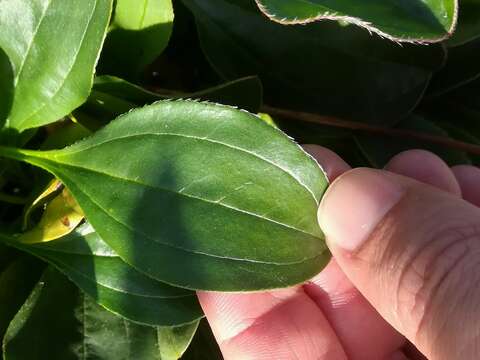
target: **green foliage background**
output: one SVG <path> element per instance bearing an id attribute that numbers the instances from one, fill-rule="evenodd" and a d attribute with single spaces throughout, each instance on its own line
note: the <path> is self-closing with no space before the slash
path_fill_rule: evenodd
<path id="1" fill-rule="evenodd" d="M 326 185 L 323 173 L 281 130 L 299 143 L 315 143 L 332 149 L 353 166 L 383 167 L 392 156 L 404 150 L 417 148 L 431 150 L 450 164 L 480 164 L 480 0 L 371 0 L 360 6 L 349 0 L 282 1 L 278 0 L 14 0 L 0 2 L 0 333 L 3 359 L 222 359 L 219 351 L 192 290 L 256 290 L 300 283 L 320 270 L 329 258 L 314 213 Z M 206 185 L 189 188 L 188 196 L 210 201 L 206 206 L 172 200 L 199 179 Z M 183 139 L 170 142 L 150 139 L 154 135 L 164 135 L 168 128 Z M 182 214 L 191 219 L 181 226 L 175 220 Z M 282 201 L 289 192 L 298 194 L 286 203 Z M 263 248 L 270 233 L 276 242 Z M 260 217 L 258 225 L 244 214 Z M 213 142 L 229 148 L 215 151 Z M 165 240 L 163 249 L 151 239 Z M 218 202 L 231 210 L 217 209 Z"/>

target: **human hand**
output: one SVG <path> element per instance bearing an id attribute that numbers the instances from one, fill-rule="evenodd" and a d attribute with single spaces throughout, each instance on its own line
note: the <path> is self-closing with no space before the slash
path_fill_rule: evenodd
<path id="1" fill-rule="evenodd" d="M 422 359 L 421 351 L 428 359 L 478 359 L 480 352 L 480 330 L 479 321 L 480 287 L 480 198 L 480 169 L 469 166 L 449 167 L 435 155 L 424 151 L 409 151 L 395 156 L 385 168 L 390 172 L 368 169 L 353 170 L 334 153 L 318 146 L 308 145 L 305 149 L 318 159 L 332 181 L 345 172 L 329 188 L 319 208 L 319 220 L 334 258 L 321 273 L 304 285 L 282 290 L 245 294 L 198 292 L 199 299 L 218 342 L 226 359 L 282 360 L 339 359 L 367 359 L 371 360 Z"/>

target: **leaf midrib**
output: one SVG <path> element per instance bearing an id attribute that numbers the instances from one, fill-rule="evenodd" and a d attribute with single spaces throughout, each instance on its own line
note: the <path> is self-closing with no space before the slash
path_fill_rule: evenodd
<path id="1" fill-rule="evenodd" d="M 196 196 L 183 192 L 178 192 L 167 188 L 157 187 L 147 184 L 146 184 L 134 179 L 126 178 L 121 177 L 94 169 L 66 163 L 59 163 L 66 167 L 71 167 L 94 173 L 112 178 L 112 179 L 124 181 L 140 186 L 146 187 L 156 191 L 163 191 L 171 193 L 178 196 L 181 196 L 200 201 L 205 202 L 212 205 L 219 206 L 251 216 L 276 224 L 289 229 L 317 239 L 319 239 L 319 236 L 309 232 L 267 217 L 223 203 Z M 157 242 L 163 244 L 165 243 L 159 242 Z"/>
<path id="2" fill-rule="evenodd" d="M 155 243 L 159 244 L 161 246 L 169 247 L 178 250 L 186 252 L 192 254 L 215 258 L 225 260 L 253 263 L 281 266 L 285 266 L 298 264 L 314 259 L 322 254 L 317 254 L 311 257 L 305 258 L 297 261 L 280 263 L 274 262 L 269 262 L 249 259 L 245 259 L 223 256 L 216 255 L 192 250 L 166 243 L 160 242 L 146 234 L 135 229 L 124 223 L 113 216 L 99 204 L 88 194 L 77 185 L 78 190 L 88 197 L 93 204 L 114 221 L 123 226 L 131 232 L 139 234 L 150 240 Z M 305 234 L 315 237 L 320 240 L 320 238 L 308 233 Z M 65 178 L 69 178 L 68 176 L 64 176 Z M 77 184 L 70 179 L 71 182 Z"/>
<path id="3" fill-rule="evenodd" d="M 49 98 L 48 101 L 53 101 L 54 97 L 55 98 L 65 85 L 65 81 L 70 75 L 77 62 L 78 55 L 82 49 L 85 38 L 91 24 L 91 22 L 96 11 L 98 6 L 98 0 L 95 0 L 95 4 L 93 8 L 81 37 L 80 43 L 77 50 L 72 58 L 73 60 L 68 70 L 63 77 L 61 84 L 57 88 L 54 92 Z M 21 128 L 21 125 L 40 112 L 47 105 L 47 101 L 48 100 L 44 99 L 43 103 L 37 107 L 38 108 L 27 116 L 23 118 L 23 120 L 19 122 L 18 127 Z"/>
<path id="4" fill-rule="evenodd" d="M 205 137 L 199 137 L 199 136 L 176 133 L 162 132 L 151 132 L 149 133 L 139 133 L 132 135 L 121 136 L 110 139 L 76 151 L 71 151 L 69 147 L 62 151 L 64 154 L 60 153 L 60 156 L 69 156 L 93 149 L 103 145 L 126 139 L 148 136 L 173 136 L 202 141 L 205 141 L 214 144 L 227 147 L 247 154 L 263 161 L 279 169 L 292 178 L 311 195 L 317 206 L 319 201 L 311 189 L 296 176 L 285 168 L 274 162 L 245 148 Z M 64 164 L 64 162 L 57 161 L 59 156 L 54 150 L 53 153 L 53 161 Z"/>

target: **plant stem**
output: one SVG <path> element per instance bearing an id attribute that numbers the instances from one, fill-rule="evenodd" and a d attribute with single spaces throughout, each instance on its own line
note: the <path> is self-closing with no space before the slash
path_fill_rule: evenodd
<path id="1" fill-rule="evenodd" d="M 21 149 L 12 147 L 0 146 L 0 157 L 3 157 L 19 161 L 30 163 L 32 163 L 31 158 L 35 158 L 39 157 L 37 153 L 41 153 L 40 151 Z"/>
<path id="2" fill-rule="evenodd" d="M 306 122 L 347 129 L 357 131 L 361 131 L 373 134 L 397 138 L 406 138 L 423 141 L 444 146 L 453 149 L 464 151 L 473 154 L 480 155 L 480 145 L 459 141 L 443 136 L 433 135 L 409 130 L 389 128 L 353 121 L 344 120 L 329 116 L 325 116 L 309 113 L 289 110 L 277 108 L 265 105 L 260 111 L 290 120 Z"/>

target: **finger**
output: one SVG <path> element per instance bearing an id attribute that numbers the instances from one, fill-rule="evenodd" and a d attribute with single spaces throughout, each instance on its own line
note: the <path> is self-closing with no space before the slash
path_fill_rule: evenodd
<path id="1" fill-rule="evenodd" d="M 454 174 L 460 186 L 462 193 L 463 198 L 473 204 L 480 207 L 480 169 L 477 167 L 465 165 L 451 167 Z"/>
<path id="2" fill-rule="evenodd" d="M 330 182 L 334 181 L 338 176 L 351 169 L 351 167 L 341 158 L 337 154 L 330 150 L 324 147 L 318 145 L 312 144 L 301 145 L 304 149 L 304 150 L 314 157 L 322 167 L 327 175 Z"/>
<path id="3" fill-rule="evenodd" d="M 385 169 L 417 180 L 424 183 L 428 184 L 461 197 L 461 189 L 453 172 L 441 158 L 430 152 L 423 150 L 408 150 L 393 157 L 386 165 Z"/>
<path id="4" fill-rule="evenodd" d="M 391 327 L 365 299 L 352 284 L 333 259 L 323 271 L 304 286 L 305 291 L 316 303 L 322 310 L 340 340 L 349 359 L 353 360 L 368 359 L 385 359 L 395 350 L 401 347 L 405 341 L 404 337 Z M 307 145 L 303 147 L 320 162 L 324 162 L 328 166 L 324 167 L 331 181 L 346 171 L 350 170 L 349 166 L 334 153 L 327 149 L 314 145 Z"/>
<path id="5" fill-rule="evenodd" d="M 303 291 L 301 287 L 291 289 L 249 294 L 239 294 L 199 293 L 199 299 L 221 349 L 225 359 L 279 360 L 302 359 L 308 360 L 321 359 L 347 359 L 337 338 L 321 311 L 316 305 Z"/>
<path id="6" fill-rule="evenodd" d="M 388 359 L 390 354 L 404 345 L 406 339 L 383 319 L 346 276 L 333 258 L 325 269 L 303 288 L 322 310 L 341 342 L 345 352 L 350 360 Z"/>
<path id="7" fill-rule="evenodd" d="M 198 292 L 198 297 L 216 338 L 226 359 L 346 359 L 341 345 L 322 312 L 304 291 L 301 286 L 290 289 L 248 294 L 232 294 L 209 292 Z M 331 151 L 316 145 L 308 145 L 304 147 L 318 159 L 324 170 L 331 180 L 349 166 Z"/>
<path id="8" fill-rule="evenodd" d="M 477 285 L 480 273 L 477 257 L 480 250 L 479 209 L 452 195 L 410 179 L 387 172 L 368 169 L 357 169 L 345 173 L 332 184 L 324 197 L 319 210 L 319 221 L 326 235 L 329 246 L 339 265 L 353 283 L 386 320 L 404 335 L 429 358 L 435 359 L 474 358 L 478 344 L 473 340 L 478 334 L 477 322 L 474 316 L 480 296 Z"/>

